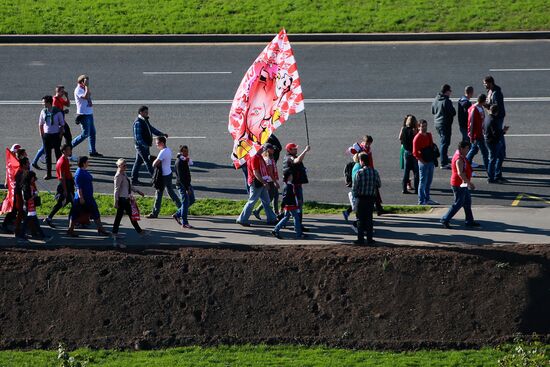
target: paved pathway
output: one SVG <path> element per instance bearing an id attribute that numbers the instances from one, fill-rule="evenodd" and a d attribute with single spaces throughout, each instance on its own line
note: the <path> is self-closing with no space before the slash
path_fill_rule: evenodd
<path id="1" fill-rule="evenodd" d="M 450 230 L 442 228 L 438 221 L 447 208 L 435 208 L 429 213 L 409 215 L 385 215 L 381 217 L 375 217 L 375 237 L 379 245 L 401 245 L 444 246 L 462 244 L 469 245 L 506 244 L 531 244 L 550 243 L 550 207 L 542 208 L 474 207 L 474 215 L 482 227 L 478 229 L 468 229 L 463 226 L 463 212 L 459 213 L 451 223 L 454 228 Z M 119 232 L 127 236 L 122 242 L 131 247 L 211 246 L 272 245 L 332 245 L 352 242 L 356 238 L 350 225 L 344 221 L 341 215 L 306 216 L 305 223 L 311 230 L 307 239 L 295 240 L 291 230 L 282 230 L 283 241 L 269 235 L 272 227 L 262 223 L 253 221 L 251 227 L 241 227 L 235 223 L 235 217 L 220 216 L 202 217 L 190 217 L 190 221 L 195 228 L 182 231 L 172 218 L 163 218 L 152 220 L 145 219 L 140 222 L 142 227 L 151 231 L 151 237 L 140 238 L 131 227 L 126 217 Z M 32 245 L 52 247 L 62 246 L 89 247 L 113 247 L 113 239 L 98 236 L 93 225 L 86 229 L 79 229 L 80 238 L 68 238 L 64 233 L 66 222 L 62 219 L 57 219 L 58 229 L 46 229 L 47 234 L 54 236 L 54 240 L 45 245 L 33 240 Z M 16 244 L 13 236 L 0 234 L 0 247 L 12 247 Z M 110 229 L 114 217 L 105 217 L 106 228 Z"/>

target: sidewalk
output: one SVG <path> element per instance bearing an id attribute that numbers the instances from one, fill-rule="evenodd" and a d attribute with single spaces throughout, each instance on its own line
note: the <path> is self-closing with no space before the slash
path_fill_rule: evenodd
<path id="1" fill-rule="evenodd" d="M 448 208 L 436 208 L 428 213 L 409 215 L 385 215 L 381 217 L 375 217 L 375 238 L 379 246 L 388 245 L 431 246 L 508 244 L 550 244 L 550 208 L 492 207 L 483 207 L 473 208 L 475 219 L 481 224 L 481 228 L 469 229 L 463 226 L 464 213 L 460 211 L 451 222 L 452 230 L 443 229 L 438 220 Z M 152 231 L 150 237 L 140 238 L 132 228 L 127 217 L 123 219 L 120 233 L 126 236 L 121 242 L 132 248 L 155 247 L 237 247 L 245 245 L 327 245 L 350 244 L 356 237 L 349 223 L 345 222 L 342 215 L 317 215 L 305 217 L 304 223 L 310 230 L 307 239 L 295 240 L 292 229 L 281 230 L 284 240 L 279 240 L 271 236 L 272 226 L 252 220 L 252 227 L 243 227 L 235 223 L 236 217 L 218 216 L 204 217 L 190 217 L 190 222 L 195 228 L 182 231 L 173 218 L 145 219 L 139 222 L 142 228 Z M 54 235 L 54 240 L 47 244 L 31 240 L 31 248 L 48 247 L 89 247 L 106 248 L 114 246 L 111 238 L 98 236 L 93 224 L 87 229 L 78 229 L 79 238 L 70 238 L 65 235 L 66 225 L 65 217 L 54 221 L 58 229 L 43 228 L 47 235 Z M 0 234 L 0 247 L 23 247 L 17 245 L 12 235 Z M 105 228 L 110 230 L 114 217 L 104 217 Z"/>

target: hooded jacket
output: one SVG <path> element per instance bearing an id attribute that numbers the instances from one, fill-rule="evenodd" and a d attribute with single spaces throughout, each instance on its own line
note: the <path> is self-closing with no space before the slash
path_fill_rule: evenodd
<path id="1" fill-rule="evenodd" d="M 452 103 L 447 95 L 440 93 L 438 93 L 432 105 L 432 113 L 434 116 L 434 121 L 435 125 L 444 126 L 451 126 L 453 121 L 453 117 L 456 115 L 456 111 Z"/>

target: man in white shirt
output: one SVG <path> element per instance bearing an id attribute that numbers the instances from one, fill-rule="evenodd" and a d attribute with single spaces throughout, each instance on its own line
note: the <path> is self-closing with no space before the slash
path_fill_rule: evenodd
<path id="1" fill-rule="evenodd" d="M 88 138 L 89 152 L 89 156 L 94 157 L 102 157 L 103 155 L 97 152 L 95 144 L 96 142 L 96 131 L 93 116 L 93 104 L 91 96 L 91 91 L 89 85 L 89 77 L 86 75 L 80 75 L 77 79 L 77 85 L 75 89 L 74 94 L 77 109 L 76 114 L 77 114 L 76 123 L 80 124 L 82 130 L 81 134 L 74 138 L 71 143 L 73 148 Z"/>
<path id="2" fill-rule="evenodd" d="M 157 218 L 161 208 L 163 194 L 165 188 L 177 209 L 182 205 L 172 186 L 172 171 L 171 166 L 172 152 L 166 145 L 166 136 L 158 136 L 156 139 L 156 145 L 159 150 L 159 154 L 153 163 L 153 168 L 161 170 L 162 180 L 162 189 L 157 189 L 152 213 L 146 216 L 149 219 Z"/>

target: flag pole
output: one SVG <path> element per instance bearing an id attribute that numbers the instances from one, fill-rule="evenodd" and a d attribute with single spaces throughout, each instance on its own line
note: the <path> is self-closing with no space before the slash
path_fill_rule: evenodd
<path id="1" fill-rule="evenodd" d="M 308 127 L 307 118 L 306 110 L 304 108 L 304 113 L 305 123 L 306 133 L 307 145 L 309 145 L 310 144 L 309 137 Z"/>

